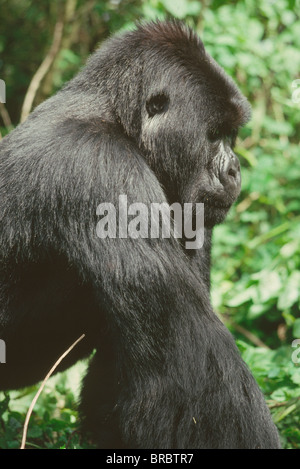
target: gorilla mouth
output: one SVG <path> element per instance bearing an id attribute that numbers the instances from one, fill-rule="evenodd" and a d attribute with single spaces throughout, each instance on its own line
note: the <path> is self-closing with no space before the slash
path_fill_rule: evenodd
<path id="1" fill-rule="evenodd" d="M 212 201 L 214 202 L 208 201 L 210 202 L 204 202 L 204 223 L 205 227 L 209 228 L 213 228 L 214 226 L 219 224 L 223 222 L 226 217 L 228 212 L 233 204 L 225 201 L 221 202 L 222 201 Z"/>
<path id="2" fill-rule="evenodd" d="M 215 190 L 201 184 L 192 194 L 191 199 L 204 204 L 204 208 L 207 211 L 214 210 L 218 209 L 228 211 L 236 201 L 241 191 L 237 188 L 232 190 L 226 190 L 222 187 L 215 188 Z"/>
<path id="3" fill-rule="evenodd" d="M 236 201 L 237 197 L 231 196 L 228 194 L 208 194 L 210 195 L 205 195 L 205 197 L 200 197 L 200 202 L 204 204 L 204 208 L 208 207 L 207 208 L 208 210 L 213 209 L 218 209 L 229 210 L 234 203 Z"/>
<path id="4" fill-rule="evenodd" d="M 211 209 L 218 209 L 229 210 L 231 207 L 233 203 L 227 202 L 229 203 L 219 201 L 215 201 L 211 202 L 212 201 L 206 202 L 208 201 L 204 202 L 204 207 L 208 206 Z"/>

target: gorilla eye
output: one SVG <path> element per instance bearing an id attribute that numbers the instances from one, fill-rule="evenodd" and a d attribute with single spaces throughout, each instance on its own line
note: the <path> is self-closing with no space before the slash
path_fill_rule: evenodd
<path id="1" fill-rule="evenodd" d="M 165 94 L 161 93 L 151 97 L 146 103 L 146 109 L 149 116 L 149 117 L 153 117 L 155 114 L 159 114 L 165 111 L 167 108 L 169 100 L 167 96 Z"/>
<path id="2" fill-rule="evenodd" d="M 235 144 L 238 132 L 236 129 L 230 131 L 226 130 L 219 129 L 217 130 L 212 130 L 208 132 L 208 138 L 212 143 L 216 142 L 220 140 L 223 140 L 232 147 L 236 145 Z"/>
<path id="3" fill-rule="evenodd" d="M 223 137 L 223 133 L 219 130 L 213 130 L 208 132 L 208 138 L 211 142 L 215 142 L 222 139 Z"/>

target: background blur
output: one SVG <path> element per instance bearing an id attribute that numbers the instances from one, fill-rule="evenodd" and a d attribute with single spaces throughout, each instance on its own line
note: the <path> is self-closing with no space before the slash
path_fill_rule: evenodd
<path id="1" fill-rule="evenodd" d="M 235 80 L 249 100 L 253 108 L 252 120 L 241 133 L 236 149 L 242 165 L 242 193 L 226 222 L 215 229 L 213 255 L 212 300 L 216 310 L 235 336 L 243 357 L 250 367 L 263 391 L 280 431 L 284 448 L 300 448 L 300 363 L 300 345 L 293 341 L 300 338 L 300 151 L 299 147 L 300 125 L 300 0 L 246 0 L 226 2 L 219 0 L 52 0 L 0 0 L 0 78 L 6 82 L 6 104 L 0 104 L 0 130 L 2 137 L 14 128 L 32 108 L 52 94 L 74 75 L 94 50 L 113 32 L 134 27 L 134 21 L 174 17 L 182 19 L 198 31 L 208 51 Z M 76 430 L 78 423 L 76 405 L 80 380 L 86 364 L 80 363 L 68 372 L 52 378 L 39 400 L 30 422 L 27 447 L 37 448 L 82 448 L 91 446 L 89 441 L 81 441 Z M 36 388 L 0 395 L 0 448 L 14 448 L 19 446 L 25 414 Z"/>

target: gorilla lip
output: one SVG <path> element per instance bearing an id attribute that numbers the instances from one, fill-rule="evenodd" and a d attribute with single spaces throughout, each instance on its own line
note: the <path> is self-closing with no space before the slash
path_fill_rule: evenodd
<path id="1" fill-rule="evenodd" d="M 210 201 L 208 202 L 204 202 L 204 206 L 207 205 L 212 208 L 221 209 L 229 210 L 234 202 L 228 204 L 217 201 Z"/>

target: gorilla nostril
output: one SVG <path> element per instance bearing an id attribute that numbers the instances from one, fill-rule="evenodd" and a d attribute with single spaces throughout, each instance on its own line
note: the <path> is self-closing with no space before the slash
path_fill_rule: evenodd
<path id="1" fill-rule="evenodd" d="M 232 189 L 237 188 L 240 186 L 240 166 L 237 157 L 228 157 L 225 159 L 225 163 L 220 174 L 220 181 L 223 185 L 225 187 L 229 189 L 232 188 Z"/>
<path id="2" fill-rule="evenodd" d="M 235 169 L 231 168 L 230 168 L 228 172 L 228 175 L 234 178 L 236 178 L 237 174 L 237 171 Z"/>

